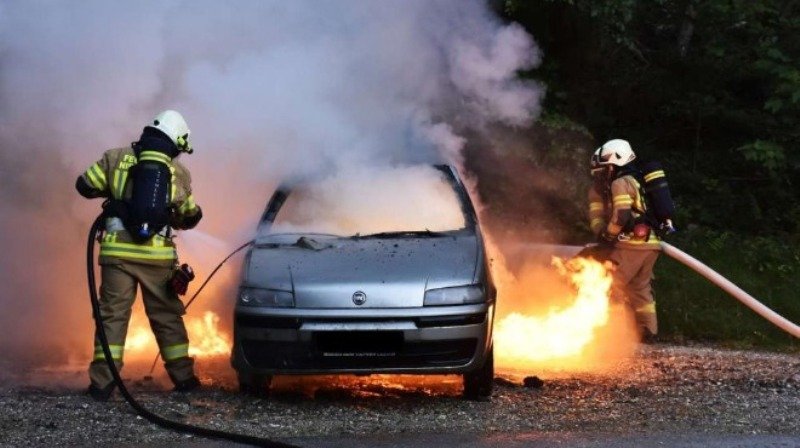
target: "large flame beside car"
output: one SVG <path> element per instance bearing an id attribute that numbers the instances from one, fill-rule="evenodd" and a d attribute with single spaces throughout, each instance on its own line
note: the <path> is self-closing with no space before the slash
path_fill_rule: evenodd
<path id="1" fill-rule="evenodd" d="M 599 329 L 608 324 L 611 313 L 609 298 L 612 278 L 609 266 L 588 258 L 579 257 L 567 260 L 554 257 L 552 263 L 558 274 L 567 280 L 574 294 L 552 301 L 549 309 L 539 312 L 526 312 L 514 311 L 497 320 L 495 331 L 495 355 L 498 366 L 519 369 L 537 369 L 575 365 L 575 359 L 582 357 L 598 336 Z M 501 283 L 499 287 L 502 301 L 504 288 L 510 287 Z M 537 297 L 530 297 L 529 301 L 536 301 Z"/>

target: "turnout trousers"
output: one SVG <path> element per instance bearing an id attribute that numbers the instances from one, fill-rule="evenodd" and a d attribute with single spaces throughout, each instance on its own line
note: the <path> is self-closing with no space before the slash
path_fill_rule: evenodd
<path id="1" fill-rule="evenodd" d="M 145 264 L 124 260 L 120 260 L 114 263 L 101 265 L 100 311 L 112 355 L 118 368 L 123 366 L 123 354 L 127 331 L 138 285 L 141 289 L 145 311 L 159 347 L 167 371 L 174 384 L 194 378 L 194 360 L 188 356 L 188 338 L 182 316 L 186 313 L 182 302 L 168 285 L 173 272 L 172 267 Z M 92 385 L 102 389 L 114 382 L 105 360 L 99 339 L 95 336 L 94 356 L 89 368 L 89 374 Z"/>
<path id="2" fill-rule="evenodd" d="M 653 278 L 653 269 L 660 252 L 655 250 L 630 249 L 615 247 L 611 252 L 609 257 L 615 266 L 612 287 L 612 297 L 627 304 L 635 315 L 637 325 L 640 331 L 646 331 L 653 335 L 657 334 L 658 328 L 657 323 L 656 306 L 652 290 L 651 282 Z"/>

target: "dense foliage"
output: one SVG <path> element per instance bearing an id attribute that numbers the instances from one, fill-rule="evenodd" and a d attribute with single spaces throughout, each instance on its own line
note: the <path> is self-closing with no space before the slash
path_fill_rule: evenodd
<path id="1" fill-rule="evenodd" d="M 668 339 L 714 341 L 736 344 L 777 346 L 797 351 L 800 347 L 800 341 L 782 331 L 731 298 L 727 294 L 687 268 L 666 257 L 662 257 L 657 266 L 654 284 L 658 306 L 660 334 Z M 781 315 L 795 322 L 800 321 L 800 303 L 797 299 L 796 279 L 800 270 L 800 257 L 796 249 L 799 240 L 784 241 L 769 237 L 742 238 L 729 232 L 718 232 L 699 228 L 674 235 L 672 243 L 708 264 Z"/>
<path id="2" fill-rule="evenodd" d="M 534 72 L 524 74 L 547 84 L 546 113 L 563 115 L 587 127 L 598 142 L 611 138 L 627 138 L 643 157 L 661 159 L 668 168 L 672 186 L 682 211 L 678 223 L 749 235 L 800 234 L 800 150 L 800 129 L 797 125 L 800 114 L 800 2 L 769 0 L 755 2 L 747 0 L 680 1 L 590 0 L 506 0 L 496 5 L 507 18 L 521 23 L 534 36 L 544 53 L 544 64 Z"/>

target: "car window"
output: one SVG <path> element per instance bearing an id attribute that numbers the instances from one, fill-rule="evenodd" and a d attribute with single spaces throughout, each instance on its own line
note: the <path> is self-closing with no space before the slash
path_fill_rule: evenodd
<path id="1" fill-rule="evenodd" d="M 442 172 L 431 166 L 424 165 L 400 168 L 347 170 L 318 182 L 293 187 L 276 217 L 268 233 L 323 233 L 341 236 L 366 235 L 385 232 L 446 232 L 466 228 L 466 220 L 458 194 L 451 183 Z"/>

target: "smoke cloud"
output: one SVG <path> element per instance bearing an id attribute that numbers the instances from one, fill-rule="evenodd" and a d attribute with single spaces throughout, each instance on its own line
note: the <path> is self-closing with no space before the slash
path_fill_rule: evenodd
<path id="1" fill-rule="evenodd" d="M 25 360 L 33 364 L 84 363 L 91 352 L 92 325 L 83 271 L 85 234 L 100 202 L 82 200 L 73 189 L 74 179 L 108 148 L 128 145 L 157 111 L 170 107 L 182 112 L 189 123 L 196 152 L 182 161 L 192 170 L 195 194 L 206 215 L 197 232 L 186 232 L 177 239 L 189 249 L 182 256 L 205 274 L 230 248 L 250 237 L 270 192 L 279 182 L 335 173 L 357 166 L 380 167 L 442 161 L 461 164 L 465 130 L 478 133 L 488 122 L 524 127 L 537 115 L 542 89 L 517 78 L 516 71 L 538 65 L 540 56 L 533 41 L 518 25 L 501 23 L 482 0 L 335 1 L 232 1 L 167 1 L 120 2 L 97 1 L 69 2 L 5 1 L 0 6 L 0 235 L 4 256 L 0 261 L 0 351 L 9 367 Z M 206 299 L 212 307 L 228 298 L 221 294 Z"/>
<path id="2" fill-rule="evenodd" d="M 367 235 L 381 232 L 404 231 L 422 231 L 441 232 L 462 229 L 467 223 L 457 193 L 440 171 L 430 166 L 420 165 L 385 169 L 366 168 L 346 168 L 337 175 L 293 190 L 278 214 L 269 233 L 298 232 L 329 233 L 342 236 Z"/>

